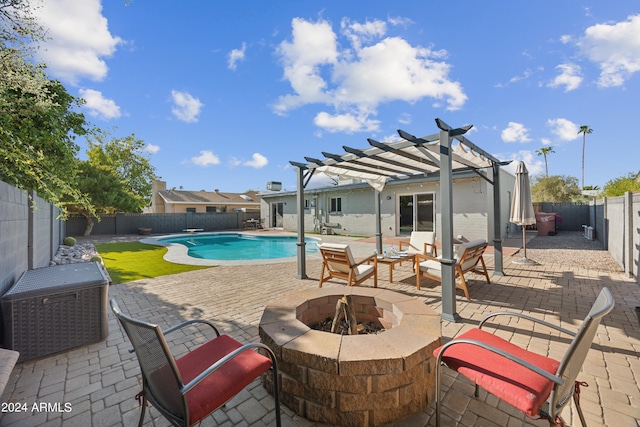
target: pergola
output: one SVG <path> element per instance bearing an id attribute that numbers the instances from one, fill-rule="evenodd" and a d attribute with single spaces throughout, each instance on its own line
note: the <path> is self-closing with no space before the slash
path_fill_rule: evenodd
<path id="1" fill-rule="evenodd" d="M 321 153 L 326 159 L 304 158 L 309 163 L 289 162 L 297 169 L 297 180 L 298 241 L 297 245 L 298 279 L 307 278 L 304 233 L 304 189 L 313 175 L 317 171 L 336 176 L 364 180 L 375 189 L 376 241 L 378 252 L 382 253 L 382 236 L 380 214 L 380 193 L 388 181 L 399 180 L 424 175 L 440 174 L 441 235 L 442 245 L 441 257 L 442 269 L 442 319 L 458 322 L 461 316 L 456 312 L 455 293 L 455 260 L 453 256 L 453 207 L 452 176 L 454 172 L 473 171 L 493 186 L 493 209 L 495 268 L 494 274 L 503 275 L 503 260 L 500 215 L 500 192 L 499 167 L 511 163 L 500 161 L 471 142 L 464 135 L 473 125 L 453 129 L 441 120 L 436 118 L 436 124 L 440 131 L 432 135 L 420 138 L 398 129 L 402 141 L 386 143 L 368 139 L 371 148 L 360 149 L 343 146 L 345 154 Z"/>

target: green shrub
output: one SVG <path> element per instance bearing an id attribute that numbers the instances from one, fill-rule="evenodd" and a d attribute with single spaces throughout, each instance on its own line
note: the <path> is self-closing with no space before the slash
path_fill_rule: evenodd
<path id="1" fill-rule="evenodd" d="M 90 260 L 92 262 L 97 262 L 102 265 L 104 265 L 104 263 L 102 257 L 98 255 L 94 255 L 96 256 L 92 256 Z"/>
<path id="2" fill-rule="evenodd" d="M 67 246 L 73 246 L 76 244 L 76 240 L 74 237 L 68 236 L 70 237 L 66 237 L 63 241 L 63 244 Z"/>

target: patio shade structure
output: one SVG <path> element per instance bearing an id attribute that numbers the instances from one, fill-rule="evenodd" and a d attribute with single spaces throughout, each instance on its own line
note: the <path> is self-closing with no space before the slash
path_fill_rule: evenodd
<path id="1" fill-rule="evenodd" d="M 524 162 L 520 161 L 517 166 L 515 175 L 516 177 L 510 214 L 510 221 L 513 223 L 522 227 L 523 241 L 523 258 L 516 259 L 512 263 L 521 264 L 536 264 L 535 261 L 529 260 L 526 253 L 526 226 L 531 225 L 536 223 L 535 213 L 533 208 L 530 187 L 530 181 L 528 171 Z"/>
<path id="2" fill-rule="evenodd" d="M 460 171 L 473 171 L 493 185 L 494 213 L 494 226 L 495 274 L 503 274 L 502 246 L 500 216 L 499 167 L 509 163 L 500 161 L 471 142 L 464 135 L 472 126 L 453 128 L 436 118 L 436 124 L 440 132 L 420 138 L 398 129 L 401 141 L 386 143 L 368 139 L 370 148 L 360 149 L 343 146 L 344 154 L 322 153 L 324 159 L 305 157 L 306 163 L 291 161 L 297 172 L 298 249 L 298 279 L 306 278 L 306 267 L 304 233 L 304 189 L 315 172 L 319 171 L 336 176 L 364 180 L 375 189 L 376 243 L 380 253 L 382 248 L 382 238 L 380 214 L 380 194 L 387 182 L 400 180 L 418 176 L 440 175 L 440 191 L 442 252 L 441 256 L 443 304 L 442 317 L 447 320 L 456 321 L 460 319 L 455 307 L 455 261 L 453 257 L 453 234 L 452 173 Z"/>

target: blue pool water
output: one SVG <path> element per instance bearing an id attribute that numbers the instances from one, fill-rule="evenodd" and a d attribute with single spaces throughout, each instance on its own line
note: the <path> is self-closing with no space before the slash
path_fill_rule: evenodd
<path id="1" fill-rule="evenodd" d="M 187 247 L 189 256 L 196 258 L 215 260 L 247 260 L 283 258 L 296 256 L 297 250 L 297 237 L 291 236 L 260 236 L 238 233 L 224 233 L 222 234 L 207 234 L 158 239 L 163 242 L 178 243 Z M 305 247 L 307 253 L 318 252 L 317 240 L 307 238 Z"/>

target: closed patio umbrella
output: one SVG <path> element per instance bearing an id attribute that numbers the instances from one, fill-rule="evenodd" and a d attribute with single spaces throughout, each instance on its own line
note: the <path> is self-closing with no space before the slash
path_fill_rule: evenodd
<path id="1" fill-rule="evenodd" d="M 529 260 L 526 253 L 526 225 L 531 225 L 536 223 L 535 213 L 533 208 L 530 187 L 530 182 L 528 172 L 524 162 L 520 161 L 517 166 L 515 176 L 516 177 L 510 215 L 511 222 L 522 227 L 524 257 L 513 261 L 515 264 L 535 264 L 535 261 Z"/>

